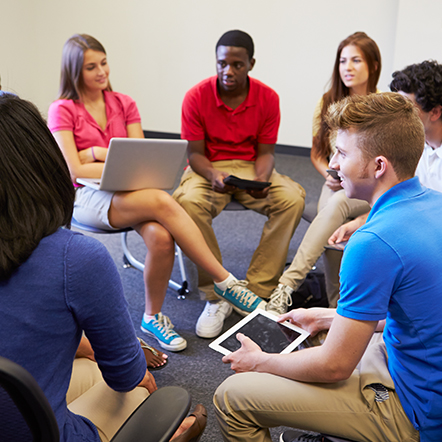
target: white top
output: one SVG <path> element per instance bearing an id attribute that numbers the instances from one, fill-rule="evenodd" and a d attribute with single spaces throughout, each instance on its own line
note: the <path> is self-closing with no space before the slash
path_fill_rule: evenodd
<path id="1" fill-rule="evenodd" d="M 442 147 L 434 149 L 427 144 L 425 144 L 424 150 L 421 158 L 418 164 L 415 175 L 419 177 L 421 184 L 437 191 L 442 192 Z"/>

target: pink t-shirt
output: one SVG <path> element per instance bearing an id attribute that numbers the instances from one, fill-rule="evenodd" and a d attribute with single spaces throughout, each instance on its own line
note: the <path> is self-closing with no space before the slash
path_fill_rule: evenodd
<path id="1" fill-rule="evenodd" d="M 127 137 L 127 125 L 142 122 L 135 101 L 130 97 L 121 93 L 104 91 L 104 96 L 106 108 L 107 122 L 105 130 L 103 130 L 85 108 L 83 103 L 77 101 L 61 99 L 54 102 L 50 105 L 48 113 L 48 126 L 52 133 L 59 131 L 72 131 L 78 151 L 94 146 L 108 147 L 110 139 L 114 137 Z"/>
<path id="2" fill-rule="evenodd" d="M 279 98 L 274 90 L 257 80 L 249 76 L 249 91 L 246 100 L 234 110 L 224 104 L 220 98 L 217 89 L 217 77 L 215 76 L 202 81 L 187 92 L 182 105 L 182 121 L 181 138 L 192 141 L 205 139 L 205 155 L 211 161 L 238 159 L 255 162 L 258 143 L 267 144 L 276 144 L 280 119 Z"/>

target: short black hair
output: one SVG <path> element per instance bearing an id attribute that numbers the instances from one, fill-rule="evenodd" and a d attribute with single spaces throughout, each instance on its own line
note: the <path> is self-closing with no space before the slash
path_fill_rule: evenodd
<path id="1" fill-rule="evenodd" d="M 442 65 L 432 60 L 428 60 L 421 63 L 409 65 L 405 69 L 392 73 L 393 79 L 390 85 L 391 91 L 396 92 L 401 91 L 408 94 L 414 94 L 416 101 L 425 112 L 429 112 L 438 105 L 442 105 Z"/>
<path id="2" fill-rule="evenodd" d="M 250 35 L 242 31 L 238 30 L 232 30 L 228 31 L 221 36 L 216 45 L 216 51 L 219 46 L 230 46 L 241 47 L 245 48 L 248 54 L 250 61 L 253 57 L 254 53 L 254 44 L 252 39 Z"/>
<path id="3" fill-rule="evenodd" d="M 53 137 L 39 111 L 33 104 L 9 93 L 0 94 L 0 264 L 0 281 L 9 278 L 15 269 L 25 262 L 38 245 L 42 238 L 55 232 L 59 227 L 69 224 L 72 216 L 75 195 L 75 191 L 70 178 L 69 170 L 57 143 Z"/>

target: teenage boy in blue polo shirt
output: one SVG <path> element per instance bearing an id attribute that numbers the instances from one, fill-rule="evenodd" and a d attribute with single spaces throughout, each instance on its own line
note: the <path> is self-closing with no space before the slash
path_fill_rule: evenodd
<path id="1" fill-rule="evenodd" d="M 336 311 L 324 309 L 294 310 L 280 317 L 281 322 L 287 319 L 313 333 L 330 328 L 324 345 L 286 355 L 264 353 L 253 341 L 243 335 L 237 335 L 243 347 L 223 359 L 237 374 L 229 378 L 218 388 L 214 398 L 218 419 L 225 441 L 271 441 L 267 428 L 281 425 L 326 433 L 357 441 L 442 441 L 442 323 L 439 316 L 442 305 L 442 193 L 422 187 L 414 173 L 424 147 L 424 129 L 416 108 L 411 101 L 396 92 L 349 97 L 330 107 L 327 122 L 337 132 L 337 151 L 329 165 L 338 171 L 347 196 L 367 200 L 372 208 L 366 224 L 353 234 L 345 250 L 341 267 L 341 297 Z M 288 433 L 281 436 L 281 441 L 288 442 L 295 440 Z M 375 331 L 384 329 L 383 342 Z"/>

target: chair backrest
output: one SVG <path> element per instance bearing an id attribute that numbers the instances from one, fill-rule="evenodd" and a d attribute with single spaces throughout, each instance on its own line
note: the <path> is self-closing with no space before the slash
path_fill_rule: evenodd
<path id="1" fill-rule="evenodd" d="M 4 357 L 0 357 L 0 440 L 17 442 L 33 440 L 35 442 L 52 442 L 59 441 L 59 431 L 56 419 L 51 407 L 45 395 L 33 377 L 26 369 Z"/>

